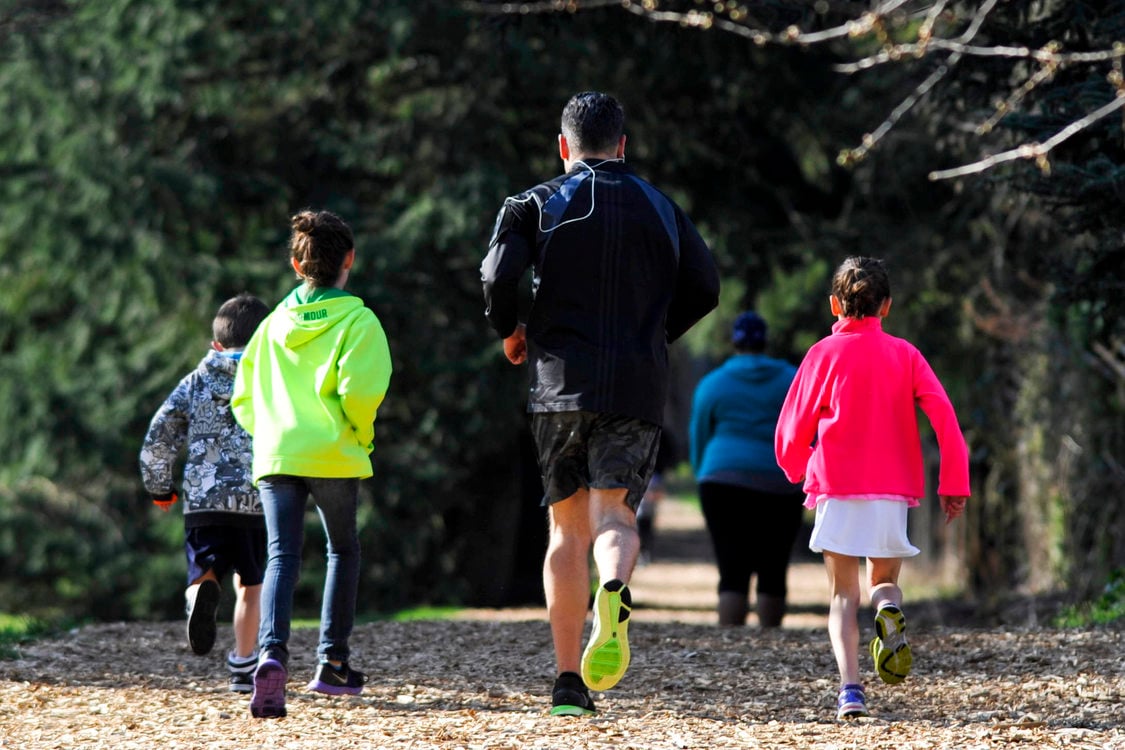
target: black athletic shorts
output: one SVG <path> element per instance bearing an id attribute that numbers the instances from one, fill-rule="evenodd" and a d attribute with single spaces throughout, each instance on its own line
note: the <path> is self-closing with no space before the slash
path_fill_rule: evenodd
<path id="1" fill-rule="evenodd" d="M 627 489 L 626 503 L 635 511 L 643 498 L 653 472 L 658 450 L 661 427 L 646 421 L 620 415 L 583 411 L 566 412 L 540 412 L 532 414 L 531 428 L 536 444 L 545 495 L 542 504 L 547 505 L 566 499 L 582 489 Z"/>
<path id="2" fill-rule="evenodd" d="M 249 528 L 238 526 L 200 526 L 186 529 L 185 540 L 185 550 L 188 564 L 187 579 L 189 585 L 209 570 L 213 570 L 220 581 L 232 570 L 238 573 L 243 585 L 250 586 L 262 584 L 267 554 L 267 536 L 265 528 Z"/>

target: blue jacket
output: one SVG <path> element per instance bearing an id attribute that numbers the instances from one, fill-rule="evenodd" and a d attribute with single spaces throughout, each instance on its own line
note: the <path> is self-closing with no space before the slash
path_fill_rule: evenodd
<path id="1" fill-rule="evenodd" d="M 737 354 L 703 378 L 695 390 L 690 425 L 690 460 L 697 482 L 717 482 L 747 487 L 764 492 L 784 493 L 799 492 L 799 485 L 790 484 L 777 464 L 774 451 L 774 437 L 778 415 L 796 371 L 794 366 L 784 361 L 759 354 Z"/>

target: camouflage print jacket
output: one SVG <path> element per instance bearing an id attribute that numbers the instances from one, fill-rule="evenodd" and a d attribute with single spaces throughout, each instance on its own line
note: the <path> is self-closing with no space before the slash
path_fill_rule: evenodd
<path id="1" fill-rule="evenodd" d="M 186 445 L 186 457 L 181 495 L 187 528 L 210 525 L 219 525 L 264 528 L 264 519 L 258 493 L 251 480 L 252 439 L 231 416 L 230 399 L 239 357 L 211 350 L 194 371 L 183 378 L 153 417 L 139 456 L 142 480 L 146 490 L 153 495 L 166 494 L 174 489 L 173 472 L 177 457 Z"/>

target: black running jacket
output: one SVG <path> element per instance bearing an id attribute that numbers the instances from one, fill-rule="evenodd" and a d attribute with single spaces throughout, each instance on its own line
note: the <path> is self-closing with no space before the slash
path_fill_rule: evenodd
<path id="1" fill-rule="evenodd" d="M 590 411 L 621 414 L 661 425 L 668 388 L 668 345 L 718 305 L 719 279 L 710 251 L 682 209 L 619 160 L 591 160 L 590 164 L 577 161 L 569 172 L 506 200 L 499 213 L 481 272 L 488 320 L 502 339 L 511 335 L 518 324 L 519 284 L 527 269 L 533 266 L 532 301 L 527 322 L 528 355 L 531 377 L 528 410 L 534 412 Z"/>

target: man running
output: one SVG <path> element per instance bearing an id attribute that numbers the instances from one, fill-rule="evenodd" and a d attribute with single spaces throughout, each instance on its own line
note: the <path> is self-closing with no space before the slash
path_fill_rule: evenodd
<path id="1" fill-rule="evenodd" d="M 588 689 L 606 690 L 618 683 L 630 663 L 627 629 L 631 603 L 628 583 L 640 550 L 635 514 L 649 482 L 657 452 L 668 385 L 668 346 L 718 304 L 719 276 L 708 248 L 683 210 L 625 165 L 624 109 L 612 96 L 588 91 L 573 96 L 563 110 L 558 145 L 565 173 L 506 200 L 501 208 L 481 271 L 488 320 L 502 339 L 505 355 L 514 365 L 530 361 L 529 410 L 549 512 L 549 542 L 542 574 L 557 664 L 551 714 L 590 715 L 596 711 Z M 590 594 L 588 560 L 591 547 L 598 575 L 592 632 L 584 652 L 581 640 Z M 533 300 L 525 327 L 518 319 L 518 286 L 528 267 L 533 267 Z"/>

